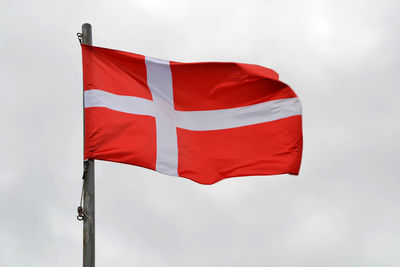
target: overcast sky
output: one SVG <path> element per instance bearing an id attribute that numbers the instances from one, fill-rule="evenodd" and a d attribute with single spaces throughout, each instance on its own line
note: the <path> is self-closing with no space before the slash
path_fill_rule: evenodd
<path id="1" fill-rule="evenodd" d="M 400 266 L 400 173 L 400 103 L 399 1 L 346 0 L 284 1 L 132 1 L 49 1 L 5 1 L 0 2 L 0 78 L 1 82 L 0 115 L 1 126 L 0 155 L 0 266 L 61 267 L 82 266 L 82 223 L 75 220 L 82 180 L 82 73 L 80 48 L 76 35 L 84 22 L 92 23 L 94 45 L 139 53 L 164 59 L 187 62 L 198 61 L 233 61 L 258 64 L 275 69 L 282 80 L 295 90 L 303 103 L 304 151 L 301 172 L 298 177 L 286 175 L 227 179 L 210 186 L 200 185 L 186 179 L 171 177 L 134 166 L 96 161 L 96 266 L 185 267 L 293 267 L 319 267 Z"/>

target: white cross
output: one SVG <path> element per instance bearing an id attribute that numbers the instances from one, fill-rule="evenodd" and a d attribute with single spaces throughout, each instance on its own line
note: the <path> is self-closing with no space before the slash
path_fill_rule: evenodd
<path id="1" fill-rule="evenodd" d="M 145 115 L 155 117 L 156 121 L 157 151 L 156 166 L 156 170 L 169 175 L 178 176 L 178 152 L 176 127 L 184 129 L 196 131 L 217 130 L 226 129 L 272 121 L 296 115 L 301 115 L 302 109 L 300 101 L 297 97 L 270 101 L 243 107 L 216 110 L 198 111 L 178 111 L 174 109 L 173 92 L 171 72 L 169 61 L 146 57 L 145 60 L 147 71 L 147 83 L 152 95 L 153 101 L 139 97 L 118 95 L 107 92 L 100 89 L 92 89 L 85 91 L 85 108 L 96 107 L 104 107 L 113 110 L 132 114 Z"/>

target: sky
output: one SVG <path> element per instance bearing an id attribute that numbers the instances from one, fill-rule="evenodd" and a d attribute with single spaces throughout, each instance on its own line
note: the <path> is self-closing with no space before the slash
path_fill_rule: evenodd
<path id="1" fill-rule="evenodd" d="M 37 1 L 19 0 L 0 2 L 0 76 L 1 84 L 0 113 L 1 129 L 0 148 L 0 266 L 61 267 L 82 266 L 82 223 L 76 220 L 82 183 L 82 72 L 80 47 L 76 35 L 86 21 L 93 25 L 93 45 L 132 52 L 159 58 L 185 62 L 208 61 L 229 61 L 258 64 L 274 69 L 280 74 L 280 79 L 291 86 L 299 96 L 303 104 L 304 149 L 300 176 L 283 175 L 227 179 L 210 186 L 197 184 L 187 179 L 172 177 L 138 167 L 96 160 L 96 266 L 189 267 L 309 267 L 314 266 L 385 267 L 400 266 L 400 193 L 399 157 L 400 143 L 400 91 L 397 84 L 400 67 L 399 18 L 400 2 L 388 0 L 242 1 L 149 1 L 86 1 Z"/>

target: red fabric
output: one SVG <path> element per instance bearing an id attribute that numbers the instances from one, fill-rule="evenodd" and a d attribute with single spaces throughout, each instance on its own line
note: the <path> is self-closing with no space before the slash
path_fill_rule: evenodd
<path id="1" fill-rule="evenodd" d="M 156 162 L 156 142 L 155 117 L 128 114 L 107 109 L 107 108 L 96 107 L 94 108 L 85 109 L 85 144 L 84 159 L 88 158 L 118 162 L 141 166 L 154 170 Z M 83 71 L 84 90 L 95 89 L 100 89 L 114 94 L 141 97 L 147 99 L 152 100 L 152 96 L 147 84 L 147 76 L 144 56 L 126 52 L 91 46 L 86 45 L 82 45 Z"/>
<path id="2" fill-rule="evenodd" d="M 91 46 L 86 45 L 82 45 L 83 71 L 84 90 L 93 89 L 100 89 L 114 94 L 141 97 L 147 99 L 152 100 L 152 96 L 147 84 L 147 76 L 144 56 L 126 52 Z"/>
<path id="3" fill-rule="evenodd" d="M 300 168 L 303 144 L 302 135 L 302 116 L 298 115 L 274 121 L 223 130 L 194 131 L 177 128 L 178 158 L 178 175 L 203 184 L 211 184 L 229 177 L 257 175 L 267 175 L 288 173 L 297 175 Z M 296 97 L 296 95 L 289 86 L 279 80 L 277 73 L 272 70 L 255 65 L 235 63 L 186 63 L 170 62 L 173 90 L 174 109 L 181 111 L 200 111 L 242 107 L 268 101 Z M 156 119 L 151 116 L 129 114 L 102 107 L 85 108 L 85 158 L 104 160 L 136 165 L 155 170 L 157 154 Z M 118 95 L 132 96 L 152 100 L 152 94 L 147 84 L 145 57 L 137 54 L 90 46 L 82 45 L 84 86 L 84 90 L 97 89 Z"/>
<path id="4" fill-rule="evenodd" d="M 206 131 L 191 131 L 178 128 L 178 148 L 179 154 L 178 171 L 180 176 L 189 178 L 195 181 L 200 181 L 204 184 L 211 184 L 219 181 L 225 178 L 231 177 L 257 175 L 266 175 L 288 173 L 296 175 L 299 173 L 302 151 L 302 125 L 301 116 L 293 116 L 288 118 L 275 121 L 242 127 L 222 130 Z"/>
<path id="5" fill-rule="evenodd" d="M 171 62 L 171 69 L 174 92 L 174 102 L 176 110 L 186 111 L 209 110 L 240 107 L 278 99 L 296 97 L 296 94 L 285 84 L 278 80 L 278 74 L 272 70 L 255 65 L 236 63 L 181 63 Z"/>
<path id="6" fill-rule="evenodd" d="M 155 170 L 156 158 L 156 136 L 155 117 L 130 114 L 115 111 L 105 108 L 93 107 L 85 110 L 85 158 L 104 160 L 124 163 L 141 166 L 147 168 Z"/>

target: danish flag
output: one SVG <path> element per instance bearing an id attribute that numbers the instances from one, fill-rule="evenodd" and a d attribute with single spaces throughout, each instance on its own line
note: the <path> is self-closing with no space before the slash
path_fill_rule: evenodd
<path id="1" fill-rule="evenodd" d="M 118 162 L 145 167 L 169 175 L 188 178 L 202 184 L 211 184 L 229 177 L 257 175 L 290 174 L 298 175 L 300 168 L 303 144 L 302 131 L 302 108 L 298 97 L 290 87 L 279 80 L 278 74 L 270 69 L 251 64 L 210 62 L 202 63 L 182 63 L 163 60 L 131 53 L 86 45 L 82 45 L 84 91 L 85 141 L 84 158 Z"/>

